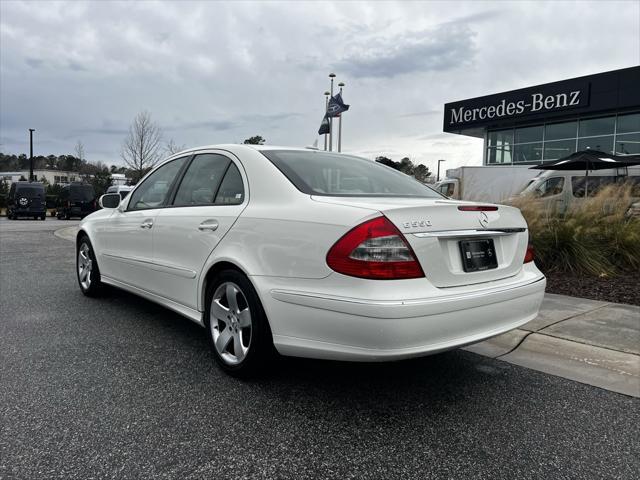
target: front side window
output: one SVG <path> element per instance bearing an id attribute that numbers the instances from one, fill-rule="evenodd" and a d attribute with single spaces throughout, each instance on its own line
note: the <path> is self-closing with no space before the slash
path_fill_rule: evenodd
<path id="1" fill-rule="evenodd" d="M 441 198 L 440 194 L 407 175 L 373 161 L 357 157 L 318 151 L 276 150 L 260 151 L 303 193 L 311 195 L 336 196 L 384 196 Z"/>
<path id="2" fill-rule="evenodd" d="M 536 190 L 540 197 L 547 197 L 560 194 L 563 190 L 564 186 L 564 177 L 552 177 L 547 180 L 539 186 Z"/>
<path id="3" fill-rule="evenodd" d="M 173 205 L 178 206 L 210 205 L 214 203 L 215 196 L 224 174 L 230 162 L 228 158 L 222 155 L 216 154 L 203 154 L 195 157 L 189 166 L 179 186 Z"/>
<path id="4" fill-rule="evenodd" d="M 128 206 L 127 210 L 142 210 L 146 209 L 159 208 L 166 205 L 168 194 L 173 183 L 178 173 L 188 157 L 182 157 L 171 161 L 163 165 L 156 170 L 148 177 L 143 182 L 133 193 Z"/>

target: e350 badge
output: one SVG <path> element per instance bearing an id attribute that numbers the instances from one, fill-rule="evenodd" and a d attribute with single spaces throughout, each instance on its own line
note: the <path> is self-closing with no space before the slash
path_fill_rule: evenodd
<path id="1" fill-rule="evenodd" d="M 402 222 L 402 227 L 406 229 L 412 228 L 423 227 L 431 227 L 432 225 L 431 221 L 429 220 L 413 220 L 415 221 Z"/>

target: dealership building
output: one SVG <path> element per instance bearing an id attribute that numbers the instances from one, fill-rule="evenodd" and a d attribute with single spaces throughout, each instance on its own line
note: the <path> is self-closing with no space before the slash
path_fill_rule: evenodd
<path id="1" fill-rule="evenodd" d="M 592 149 L 619 154 L 640 154 L 640 66 L 576 78 L 449 103 L 444 108 L 444 132 L 471 136 L 484 139 L 483 161 L 484 165 L 519 164 L 537 164 L 558 159 L 579 150 Z"/>

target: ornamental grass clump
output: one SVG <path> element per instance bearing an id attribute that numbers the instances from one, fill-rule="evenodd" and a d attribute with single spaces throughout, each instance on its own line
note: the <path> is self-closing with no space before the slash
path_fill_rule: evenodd
<path id="1" fill-rule="evenodd" d="M 520 208 L 529 226 L 530 240 L 535 250 L 537 263 L 545 271 L 556 271 L 599 276 L 610 276 L 630 271 L 640 271 L 640 218 L 628 215 L 631 204 L 638 199 L 631 185 L 613 185 L 601 189 L 596 195 L 583 199 L 574 199 L 566 212 L 561 213 L 545 206 L 544 202 L 536 198 L 523 198 L 513 203 Z"/>

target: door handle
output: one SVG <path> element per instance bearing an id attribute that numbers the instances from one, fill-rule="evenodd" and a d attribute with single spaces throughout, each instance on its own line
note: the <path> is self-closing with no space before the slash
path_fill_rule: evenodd
<path id="1" fill-rule="evenodd" d="M 214 219 L 210 219 L 210 220 L 203 221 L 197 228 L 201 231 L 214 231 L 218 229 L 219 223 L 218 221 Z"/>
<path id="2" fill-rule="evenodd" d="M 139 226 L 144 229 L 148 229 L 152 228 L 153 224 L 153 222 L 151 219 L 147 219 Z"/>

